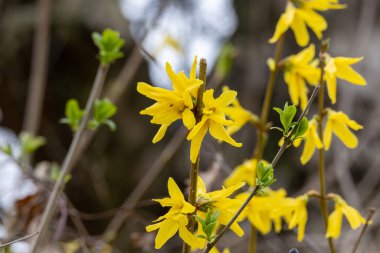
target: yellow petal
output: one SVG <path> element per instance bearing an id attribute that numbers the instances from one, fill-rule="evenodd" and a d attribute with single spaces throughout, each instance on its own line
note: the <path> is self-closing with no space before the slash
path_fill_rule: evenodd
<path id="1" fill-rule="evenodd" d="M 186 108 L 182 113 L 183 123 L 188 130 L 189 128 L 189 130 L 193 128 L 196 122 L 195 117 L 193 113 L 190 109 Z"/>
<path id="2" fill-rule="evenodd" d="M 285 72 L 284 78 L 286 83 L 288 84 L 288 87 L 289 93 L 292 103 L 293 104 L 297 106 L 299 103 L 299 93 L 297 85 L 297 75 L 298 74 Z"/>
<path id="3" fill-rule="evenodd" d="M 315 46 L 314 44 L 310 44 L 309 46 L 301 51 L 297 54 L 293 56 L 295 58 L 293 58 L 295 62 L 301 63 L 301 62 L 306 64 L 313 60 L 313 59 L 315 55 Z"/>
<path id="4" fill-rule="evenodd" d="M 154 137 L 152 141 L 154 143 L 156 143 L 161 140 L 164 136 L 166 132 L 169 125 L 161 125 L 161 126 L 158 131 Z"/>
<path id="5" fill-rule="evenodd" d="M 336 120 L 333 124 L 333 131 L 334 133 L 347 147 L 352 149 L 357 147 L 358 143 L 358 140 L 356 136 L 349 130 L 347 126 L 340 122 L 336 122 Z"/>
<path id="6" fill-rule="evenodd" d="M 210 121 L 210 128 L 209 126 L 210 133 L 215 139 L 227 142 L 228 143 L 233 146 L 237 147 L 241 147 L 242 145 L 242 143 L 238 143 L 230 137 L 225 128 L 221 125 L 217 124 L 212 121 Z"/>
<path id="7" fill-rule="evenodd" d="M 215 90 L 211 89 L 206 91 L 203 93 L 203 98 L 204 106 L 207 107 L 213 107 L 214 103 L 214 96 L 213 98 L 214 91 Z"/>
<path id="8" fill-rule="evenodd" d="M 196 72 L 197 60 L 197 56 L 195 56 L 194 59 L 190 73 L 190 79 L 196 79 Z"/>
<path id="9" fill-rule="evenodd" d="M 169 177 L 168 182 L 168 191 L 171 198 L 175 201 L 180 202 L 184 201 L 184 197 L 182 192 L 179 188 L 177 184 L 175 182 L 173 178 Z"/>
<path id="10" fill-rule="evenodd" d="M 326 124 L 323 137 L 323 141 L 325 149 L 325 150 L 329 150 L 330 144 L 331 146 L 332 130 L 332 124 L 331 120 L 328 119 Z"/>
<path id="11" fill-rule="evenodd" d="M 360 85 L 366 85 L 366 82 L 363 76 L 362 76 L 348 65 L 349 64 L 341 64 L 339 63 L 339 59 L 335 58 L 334 60 L 337 67 L 336 76 L 341 79 L 345 80 L 353 84 Z"/>
<path id="12" fill-rule="evenodd" d="M 158 223 L 146 226 L 146 230 L 147 232 L 151 232 L 155 230 L 159 229 L 162 222 L 160 222 Z"/>
<path id="13" fill-rule="evenodd" d="M 195 163 L 199 154 L 199 153 L 203 139 L 207 132 L 208 127 L 207 124 L 203 124 L 197 133 L 193 136 L 191 140 L 190 151 L 190 159 L 192 163 Z M 196 128 L 194 126 L 194 128 L 189 134 L 190 136 L 191 132 Z M 188 139 L 189 141 L 189 137 L 188 135 Z"/>
<path id="14" fill-rule="evenodd" d="M 179 229 L 179 235 L 183 240 L 184 241 L 190 246 L 195 249 L 202 247 L 202 245 L 198 239 L 186 228 L 186 226 L 181 223 L 180 222 Z"/>
<path id="15" fill-rule="evenodd" d="M 306 143 L 305 141 L 303 152 L 300 159 L 302 164 L 304 165 L 305 164 L 310 160 L 315 150 L 315 146 L 314 141 L 312 138 L 307 138 Z"/>
<path id="16" fill-rule="evenodd" d="M 365 220 L 360 214 L 357 210 L 347 205 L 342 207 L 342 211 L 343 213 L 346 217 L 352 229 L 357 229 L 360 225 L 365 223 Z"/>
<path id="17" fill-rule="evenodd" d="M 217 108 L 222 108 L 226 107 L 232 103 L 235 100 L 237 93 L 236 91 L 228 90 L 229 91 L 224 91 L 215 101 L 215 102 L 214 106 Z"/>
<path id="18" fill-rule="evenodd" d="M 171 66 L 167 61 L 166 66 L 166 71 L 168 76 L 172 82 L 173 89 L 176 91 L 181 91 L 185 90 L 186 87 L 184 87 L 183 83 L 180 79 L 178 75 L 173 71 Z"/>
<path id="19" fill-rule="evenodd" d="M 197 187 L 197 195 L 202 195 L 206 194 L 206 187 L 204 182 L 201 177 L 198 176 Z"/>
<path id="20" fill-rule="evenodd" d="M 281 15 L 279 20 L 276 26 L 274 34 L 270 40 L 269 39 L 269 43 L 275 43 L 282 35 L 285 32 L 289 29 L 291 23 L 292 23 L 295 13 L 295 7 L 289 2 L 288 1 L 287 7 L 284 13 Z"/>
<path id="21" fill-rule="evenodd" d="M 293 30 L 296 40 L 297 44 L 302 47 L 306 46 L 309 42 L 309 36 L 305 22 L 299 18 L 300 17 L 295 16 L 293 21 L 291 24 L 291 29 Z"/>
<path id="22" fill-rule="evenodd" d="M 331 100 L 332 104 L 335 104 L 336 102 L 336 89 L 337 91 L 336 82 L 336 77 L 334 76 L 326 75 L 325 77 L 326 79 L 327 89 L 329 97 Z"/>
<path id="23" fill-rule="evenodd" d="M 316 12 L 312 10 L 307 10 L 307 11 L 300 9 L 297 10 L 297 15 L 299 15 L 313 31 L 319 39 L 322 37 L 322 31 L 326 30 L 327 28 L 327 23 L 325 19 L 321 15 Z"/>
<path id="24" fill-rule="evenodd" d="M 335 209 L 330 215 L 328 219 L 328 223 L 326 237 L 329 238 L 338 238 L 340 234 L 342 225 L 342 221 L 343 215 L 341 210 L 339 209 Z"/>
<path id="25" fill-rule="evenodd" d="M 202 120 L 194 126 L 192 130 L 189 133 L 187 137 L 187 140 L 190 140 L 194 138 L 204 126 L 207 122 L 208 121 L 207 117 L 202 117 Z"/>
<path id="26" fill-rule="evenodd" d="M 155 247 L 156 249 L 160 249 L 171 237 L 173 237 L 178 230 L 178 223 L 173 221 L 172 219 L 165 219 L 161 224 L 159 230 L 155 239 Z"/>
<path id="27" fill-rule="evenodd" d="M 184 92 L 183 95 L 184 105 L 190 109 L 193 109 L 193 103 L 191 95 L 187 92 Z"/>

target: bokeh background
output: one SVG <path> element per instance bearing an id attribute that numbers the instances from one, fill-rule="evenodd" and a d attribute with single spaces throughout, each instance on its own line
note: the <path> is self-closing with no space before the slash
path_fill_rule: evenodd
<path id="1" fill-rule="evenodd" d="M 175 69 L 188 72 L 195 54 L 208 60 L 208 81 L 219 90 L 224 84 L 237 91 L 241 105 L 259 115 L 268 76 L 267 58 L 273 57 L 275 47 L 267 42 L 285 5 L 285 0 L 260 1 L 250 0 L 231 1 L 227 0 L 192 1 L 188 0 L 39 0 L 0 0 L 0 125 L 3 138 L 9 138 L 25 129 L 26 101 L 32 90 L 28 90 L 32 74 L 37 20 L 41 19 L 41 9 L 47 11 L 49 18 L 43 22 L 48 29 L 48 38 L 42 46 L 46 51 L 46 87 L 43 101 L 41 120 L 36 132 L 47 139 L 47 144 L 36 153 L 31 163 L 36 168 L 49 168 L 45 161 L 61 163 L 73 137 L 69 127 L 58 123 L 64 114 L 64 105 L 69 98 L 77 98 L 83 108 L 97 69 L 96 49 L 91 39 L 91 33 L 108 27 L 119 31 L 127 43 L 123 49 L 125 57 L 111 66 L 104 93 L 109 95 L 117 102 L 118 112 L 114 119 L 118 127 L 114 133 L 105 127 L 99 129 L 79 158 L 65 191 L 67 197 L 59 209 L 57 217 L 51 225 L 55 242 L 49 252 L 62 252 L 63 242 L 71 242 L 77 238 L 90 247 L 97 244 L 108 224 L 115 216 L 122 217 L 117 235 L 112 244 L 112 252 L 153 252 L 154 233 L 145 234 L 145 226 L 165 210 L 148 200 L 165 196 L 167 177 L 172 176 L 186 190 L 189 166 L 189 143 L 182 140 L 185 133 L 179 124 L 172 125 L 163 141 L 153 145 L 151 141 L 158 127 L 149 123 L 149 117 L 139 115 L 139 111 L 152 103 L 135 91 L 138 80 L 162 86 L 170 84 L 165 78 L 164 63 L 169 60 Z M 354 67 L 367 79 L 368 86 L 362 88 L 340 81 L 337 102 L 333 107 L 344 112 L 364 126 L 364 130 L 357 133 L 361 143 L 356 150 L 346 149 L 336 138 L 327 156 L 327 190 L 340 194 L 366 217 L 369 207 L 380 207 L 380 161 L 379 157 L 380 135 L 379 119 L 380 115 L 379 90 L 380 70 L 380 0 L 347 0 L 348 9 L 323 13 L 330 25 L 324 36 L 330 38 L 330 51 L 333 56 L 364 57 L 363 61 Z M 256 139 L 254 126 L 246 125 L 234 138 L 244 143 L 244 148 L 238 149 L 207 138 L 202 148 L 201 171 L 211 189 L 220 187 L 224 179 L 235 166 L 250 158 Z M 327 252 L 318 202 L 310 201 L 306 241 L 297 244 L 295 233 L 286 229 L 279 235 L 272 233 L 258 239 L 258 252 L 287 252 L 292 248 L 297 248 L 302 252 Z M 310 189 L 319 189 L 315 156 L 306 166 L 301 166 L 299 149 L 289 149 L 281 160 L 276 171 L 277 181 L 273 188 L 285 188 L 290 196 L 301 194 Z M 38 203 L 32 213 L 22 214 L 0 208 L 1 225 L 10 217 L 21 219 L 22 223 L 5 232 L 1 228 L 2 242 L 31 230 L 48 193 L 49 183 L 38 182 Z M 360 252 L 378 252 L 380 238 L 379 223 L 376 215 L 359 249 Z M 230 234 L 220 243 L 221 247 L 229 246 L 233 252 L 246 252 L 249 235 L 248 231 L 242 239 Z M 345 221 L 343 234 L 336 243 L 340 253 L 349 249 L 361 230 L 351 231 Z M 273 106 L 282 106 L 289 98 L 287 88 L 280 73 L 274 93 Z M 224 76 L 214 69 L 222 49 L 228 47 L 231 59 L 231 70 Z M 263 156 L 271 160 L 277 149 L 278 133 L 272 133 Z M 283 56 L 299 52 L 292 33 L 287 33 Z M 173 239 L 160 252 L 178 252 L 181 245 L 179 240 Z M 0 198 L 20 188 L 19 184 L 12 189 L 1 189 Z M 9 180 L 2 170 L 0 164 L 0 186 Z M 278 125 L 276 114 L 272 112 L 269 119 Z M 18 201 L 14 209 L 25 208 Z M 312 35 L 312 41 L 318 45 L 316 38 Z M 81 248 L 78 252 L 92 252 Z M 316 111 L 315 104 L 311 109 L 311 113 Z M 149 174 L 154 180 L 149 183 Z"/>

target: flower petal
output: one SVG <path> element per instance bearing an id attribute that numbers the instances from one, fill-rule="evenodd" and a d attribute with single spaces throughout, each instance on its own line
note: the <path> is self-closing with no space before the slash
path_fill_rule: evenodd
<path id="1" fill-rule="evenodd" d="M 225 128 L 221 125 L 217 124 L 212 121 L 210 121 L 210 133 L 215 139 L 227 142 L 228 143 L 233 146 L 237 147 L 241 147 L 242 145 L 242 143 L 238 143 L 230 137 Z"/>
<path id="2" fill-rule="evenodd" d="M 160 249 L 171 237 L 173 237 L 178 230 L 178 223 L 174 221 L 171 219 L 167 219 L 162 222 L 161 223 L 159 230 L 155 239 L 155 247 L 156 249 Z"/>
<path id="3" fill-rule="evenodd" d="M 197 158 L 198 157 L 202 142 L 207 132 L 208 126 L 208 124 L 202 124 L 201 127 L 191 139 L 190 152 L 190 159 L 192 163 L 195 163 Z M 196 128 L 194 127 L 192 131 L 189 133 L 188 140 L 190 135 L 193 131 Z"/>
<path id="4" fill-rule="evenodd" d="M 164 124 L 163 126 L 162 124 L 158 131 L 154 137 L 152 141 L 154 143 L 156 143 L 161 140 L 164 136 L 166 132 L 169 125 Z"/>

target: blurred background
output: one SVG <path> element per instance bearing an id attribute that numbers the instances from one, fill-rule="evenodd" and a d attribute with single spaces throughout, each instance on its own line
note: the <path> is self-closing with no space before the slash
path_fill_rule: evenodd
<path id="1" fill-rule="evenodd" d="M 48 171 L 52 162 L 60 164 L 65 156 L 73 135 L 68 126 L 58 123 L 64 114 L 67 99 L 76 98 L 84 108 L 97 68 L 96 50 L 90 33 L 108 28 L 118 30 L 126 41 L 123 58 L 112 65 L 107 80 L 104 94 L 118 104 L 118 111 L 114 119 L 118 128 L 114 133 L 103 127 L 88 139 L 88 147 L 80 154 L 51 228 L 53 243 L 47 252 L 91 252 L 110 229 L 118 232 L 112 238 L 107 252 L 178 252 L 182 244 L 178 239 L 173 239 L 160 251 L 153 250 L 154 233 L 145 234 L 145 226 L 166 210 L 149 200 L 167 195 L 166 183 L 169 176 L 174 177 L 182 189 L 186 189 L 189 167 L 189 143 L 183 140 L 186 133 L 177 123 L 171 126 L 164 139 L 153 146 L 151 141 L 158 127 L 149 123 L 150 118 L 138 114 L 152 102 L 136 92 L 136 83 L 140 81 L 165 87 L 170 85 L 164 70 L 168 60 L 176 71 L 183 70 L 188 74 L 195 54 L 208 60 L 208 85 L 220 89 L 224 84 L 237 91 L 240 104 L 259 115 L 269 72 L 265 61 L 274 54 L 274 46 L 267 42 L 273 33 L 275 25 L 286 4 L 285 0 L 260 1 L 246 0 L 235 1 L 227 0 L 68 0 L 64 1 L 44 0 L 0 0 L 0 143 L 11 142 L 16 149 L 19 144 L 16 137 L 24 129 L 46 137 L 47 142 L 33 157 L 31 170 L 17 172 L 17 165 L 0 156 L 0 240 L 4 242 L 33 231 L 35 220 L 41 212 L 52 182 L 36 180 L 36 171 Z M 365 127 L 357 133 L 360 140 L 359 148 L 352 150 L 346 149 L 336 138 L 327 156 L 327 191 L 340 194 L 366 217 L 369 207 L 379 207 L 380 199 L 380 149 L 379 104 L 380 56 L 380 0 L 346 0 L 347 10 L 323 12 L 330 26 L 324 36 L 330 38 L 330 52 L 332 56 L 364 57 L 363 61 L 354 67 L 367 79 L 368 86 L 362 88 L 339 81 L 338 99 L 333 109 L 341 110 Z M 243 148 L 237 149 L 208 138 L 202 146 L 201 171 L 211 189 L 220 188 L 224 179 L 234 167 L 251 157 L 256 139 L 256 130 L 248 124 L 233 138 L 244 143 Z M 286 229 L 279 235 L 272 233 L 258 239 L 258 252 L 287 252 L 292 248 L 298 248 L 302 252 L 327 252 L 318 202 L 312 200 L 308 206 L 309 218 L 304 242 L 297 243 L 295 233 Z M 312 189 L 319 189 L 315 156 L 306 166 L 301 166 L 299 159 L 302 149 L 289 149 L 280 161 L 276 170 L 277 181 L 273 188 L 285 188 L 290 196 L 296 196 Z M 360 247 L 358 252 L 378 252 L 380 238 L 379 223 L 376 215 Z M 230 233 L 220 243 L 221 248 L 230 247 L 231 252 L 245 252 L 249 238 L 249 225 L 244 223 L 247 233 L 241 239 Z M 290 98 L 281 73 L 277 80 L 272 106 L 281 107 Z M 346 229 L 336 243 L 340 253 L 350 249 L 361 231 Z M 264 157 L 270 161 L 277 149 L 278 133 L 271 133 Z M 292 33 L 287 33 L 283 56 L 298 52 L 300 48 L 296 44 Z M 221 52 L 228 56 L 228 67 L 218 67 Z M 14 252 L 27 252 L 28 244 L 12 248 Z M 277 115 L 272 111 L 269 119 L 278 125 Z M 31 109 L 41 107 L 41 114 Z M 312 41 L 318 45 L 316 37 L 311 35 Z M 315 104 L 311 109 L 311 116 L 316 110 Z"/>

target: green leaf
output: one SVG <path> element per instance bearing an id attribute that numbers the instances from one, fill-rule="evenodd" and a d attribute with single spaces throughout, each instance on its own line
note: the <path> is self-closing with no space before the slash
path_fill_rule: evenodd
<path id="1" fill-rule="evenodd" d="M 288 107 L 286 103 L 284 110 L 283 116 L 280 119 L 281 122 L 284 128 L 286 133 L 288 133 L 289 129 L 297 110 L 296 111 L 296 107 L 293 105 L 289 106 Z"/>
<path id="2" fill-rule="evenodd" d="M 100 126 L 102 124 L 107 125 L 113 132 L 116 128 L 116 124 L 112 120 L 108 119 L 113 116 L 117 112 L 117 108 L 111 101 L 106 98 L 105 99 L 99 100 L 99 99 L 94 102 L 93 111 L 93 117 L 94 118 L 89 121 L 88 127 L 93 130 Z"/>
<path id="3" fill-rule="evenodd" d="M 59 165 L 55 163 L 53 163 L 51 167 L 50 176 L 50 178 L 54 181 L 58 181 L 60 174 L 61 173 Z M 71 174 L 69 174 L 64 177 L 64 181 L 65 185 L 68 181 L 70 181 L 72 177 Z"/>
<path id="4" fill-rule="evenodd" d="M 284 129 L 283 129 L 279 127 L 270 127 L 270 130 L 277 130 L 283 133 L 284 133 Z"/>
<path id="5" fill-rule="evenodd" d="M 120 38 L 120 33 L 111 29 L 105 29 L 102 34 L 94 32 L 92 35 L 92 37 L 94 44 L 98 47 L 99 51 L 98 57 L 102 64 L 104 65 L 108 65 L 112 63 L 116 60 L 122 57 L 123 57 L 123 53 L 119 50 L 124 46 L 125 42 L 124 40 Z"/>
<path id="6" fill-rule="evenodd" d="M 72 131 L 76 131 L 78 128 L 84 115 L 84 110 L 81 110 L 77 100 L 75 99 L 71 99 L 67 101 L 65 109 L 65 115 L 66 117 L 61 119 L 60 122 L 60 123 L 69 125 L 71 127 Z"/>
<path id="7" fill-rule="evenodd" d="M 292 138 L 293 139 L 295 139 L 301 137 L 305 134 L 308 129 L 308 119 L 305 117 L 304 116 L 298 124 L 294 134 Z"/>
<path id="8" fill-rule="evenodd" d="M 20 139 L 22 148 L 22 153 L 25 154 L 31 154 L 35 152 L 35 151 L 46 143 L 46 139 L 44 137 L 40 136 L 35 136 L 31 134 L 24 132 L 23 131 L 20 135 Z"/>

